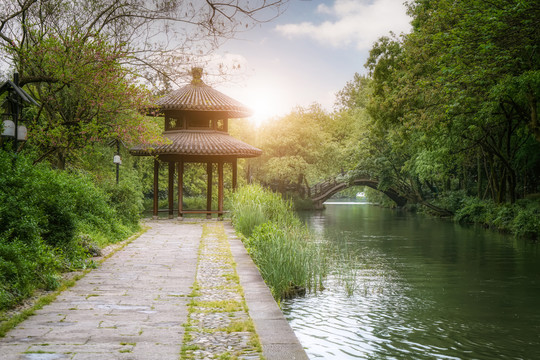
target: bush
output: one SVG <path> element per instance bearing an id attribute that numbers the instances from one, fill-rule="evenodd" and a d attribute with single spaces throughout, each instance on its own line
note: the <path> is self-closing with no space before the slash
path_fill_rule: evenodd
<path id="1" fill-rule="evenodd" d="M 30 296 L 36 287 L 42 287 L 46 289 L 54 289 L 59 285 L 57 273 L 60 265 L 54 256 L 52 251 L 38 238 L 28 239 L 24 242 L 18 239 L 9 240 L 4 237 L 0 237 L 0 309 L 10 307 L 18 303 L 20 300 Z"/>
<path id="2" fill-rule="evenodd" d="M 448 191 L 440 194 L 436 197 L 434 201 L 434 205 L 444 209 L 448 210 L 453 213 L 456 213 L 463 205 L 464 200 L 468 198 L 465 190 L 460 190 L 456 191 Z"/>
<path id="3" fill-rule="evenodd" d="M 463 200 L 463 205 L 460 209 L 456 211 L 454 218 L 457 221 L 461 223 L 475 223 L 480 224 L 486 226 L 491 226 L 495 208 L 495 204 L 488 200 L 482 200 L 472 197 L 468 197 Z"/>
<path id="4" fill-rule="evenodd" d="M 496 228 L 502 232 L 512 232 L 512 224 L 516 216 L 517 210 L 518 212 L 518 207 L 514 205 L 507 204 L 503 204 L 503 205 L 496 207 L 492 222 L 492 226 Z"/>
<path id="5" fill-rule="evenodd" d="M 523 237 L 535 239 L 539 237 L 540 233 L 540 202 L 532 200 L 521 200 L 513 204 L 502 204 L 498 205 L 489 200 L 482 200 L 472 197 L 468 197 L 463 200 L 462 207 L 456 211 L 454 219 L 459 222 L 466 223 L 473 223 L 492 228 L 505 232 L 511 233 L 519 237 Z"/>
<path id="6" fill-rule="evenodd" d="M 30 294 L 37 287 L 54 288 L 58 283 L 58 272 L 63 269 L 85 266 L 85 258 L 91 253 L 95 253 L 95 246 L 122 240 L 132 232 L 122 222 L 133 224 L 136 220 L 131 208 L 133 204 L 125 204 L 133 199 L 131 191 L 127 188 L 117 189 L 114 200 L 104 191 L 95 186 L 89 177 L 81 173 L 54 170 L 45 164 L 33 165 L 30 160 L 20 156 L 14 159 L 12 154 L 0 151 L 0 308 L 11 306 Z"/>
<path id="7" fill-rule="evenodd" d="M 207 205 L 207 201 L 206 197 L 200 196 L 185 196 L 183 199 L 183 206 L 184 210 L 188 209 L 189 210 L 202 210 L 206 209 Z"/>
<path id="8" fill-rule="evenodd" d="M 512 221 L 510 227 L 513 233 L 518 236 L 536 239 L 540 238 L 540 202 L 536 201 L 525 201 L 518 203 L 519 209 L 516 216 Z"/>
<path id="9" fill-rule="evenodd" d="M 61 196 L 62 181 L 57 178 L 53 172 L 42 166 L 34 166 L 24 158 L 20 157 L 15 161 L 6 153 L 0 153 L 0 203 L 0 235 L 9 240 L 17 238 L 24 242 L 31 241 L 38 237 L 51 246 L 67 246 L 74 235 L 75 231 L 74 218 L 71 214 L 73 209 L 69 197 Z"/>
<path id="10" fill-rule="evenodd" d="M 140 216 L 144 208 L 143 203 L 142 188 L 139 182 L 129 179 L 119 181 L 119 184 L 110 184 L 104 189 L 108 195 L 108 204 L 114 209 L 119 220 L 126 225 L 130 225 L 136 228 L 138 227 Z"/>

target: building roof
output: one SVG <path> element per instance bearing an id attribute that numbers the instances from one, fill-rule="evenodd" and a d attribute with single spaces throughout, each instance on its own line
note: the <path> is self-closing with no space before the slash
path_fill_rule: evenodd
<path id="1" fill-rule="evenodd" d="M 253 111 L 241 103 L 220 92 L 205 84 L 202 80 L 202 68 L 194 68 L 192 71 L 193 80 L 187 85 L 164 96 L 156 101 L 156 106 L 162 110 L 204 111 L 212 111 L 226 112 L 228 118 L 238 118 L 251 116 Z"/>
<path id="2" fill-rule="evenodd" d="M 12 81 L 8 80 L 0 86 L 0 95 L 7 91 L 12 91 L 16 93 L 22 101 L 33 104 L 37 106 L 39 106 L 39 104 L 27 93 L 17 84 L 18 80 L 15 81 Z M 18 79 L 18 73 L 16 76 L 17 78 Z"/>
<path id="3" fill-rule="evenodd" d="M 262 151 L 231 136 L 225 132 L 209 130 L 180 130 L 164 132 L 163 136 L 170 140 L 170 144 L 158 145 L 152 148 L 148 148 L 138 145 L 130 149 L 131 154 L 140 156 L 151 155 L 171 155 L 194 156 L 222 156 L 242 158 L 255 157 L 262 155 Z"/>

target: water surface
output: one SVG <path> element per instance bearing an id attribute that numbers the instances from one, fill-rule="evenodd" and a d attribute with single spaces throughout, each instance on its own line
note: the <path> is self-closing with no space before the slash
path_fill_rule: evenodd
<path id="1" fill-rule="evenodd" d="M 462 226 L 449 222 L 363 204 L 328 204 L 325 211 L 301 214 L 309 225 L 322 237 L 332 242 L 340 249 L 342 260 L 334 264 L 335 275 L 330 276 L 325 291 L 282 302 L 283 311 L 311 359 L 540 359 L 540 256 L 537 245 L 480 228 Z"/>

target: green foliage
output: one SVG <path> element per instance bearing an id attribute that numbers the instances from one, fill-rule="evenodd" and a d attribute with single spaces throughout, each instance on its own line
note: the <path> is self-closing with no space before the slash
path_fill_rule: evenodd
<path id="1" fill-rule="evenodd" d="M 284 226 L 300 226 L 300 220 L 292 214 L 293 207 L 292 202 L 284 200 L 281 195 L 264 189 L 259 185 L 248 185 L 237 190 L 231 197 L 232 220 L 236 229 L 246 237 L 250 237 L 254 229 L 259 225 L 266 222 L 274 222 L 282 224 Z"/>
<path id="2" fill-rule="evenodd" d="M 538 116 L 540 108 L 540 58 L 538 54 L 537 10 L 533 1 L 456 1 L 446 0 L 426 1 L 418 0 L 407 3 L 413 26 L 411 33 L 381 37 L 373 46 L 366 64 L 370 78 L 356 75 L 338 95 L 339 116 L 362 125 L 366 131 L 358 138 L 354 167 L 378 180 L 379 188 L 394 188 L 411 203 L 430 205 L 434 203 L 450 211 L 462 209 L 459 217 L 484 221 L 482 204 L 463 203 L 452 193 L 491 199 L 492 203 L 513 203 L 530 193 L 538 192 L 540 185 L 539 159 L 540 131 Z M 498 217 L 501 226 L 511 214 Z M 358 115 L 367 112 L 370 117 L 362 119 Z"/>
<path id="3" fill-rule="evenodd" d="M 540 232 L 540 202 L 535 200 L 521 200 L 513 204 L 495 204 L 490 200 L 482 200 L 472 197 L 465 197 L 462 202 L 462 207 L 457 210 L 455 216 L 455 220 L 459 222 L 479 224 L 483 226 L 514 234 L 519 237 L 538 239 Z"/>
<path id="4" fill-rule="evenodd" d="M 264 279 L 270 288 L 274 297 L 279 299 L 295 295 L 307 289 L 316 289 L 321 286 L 323 279 L 327 272 L 327 259 L 324 246 L 314 241 L 314 235 L 310 233 L 293 212 L 291 202 L 283 200 L 280 195 L 264 189 L 258 185 L 250 185 L 241 188 L 232 196 L 231 205 L 233 213 L 232 219 L 236 230 L 245 236 L 245 244 L 249 253 L 259 268 Z"/>
<path id="5" fill-rule="evenodd" d="M 142 188 L 140 183 L 135 179 L 123 179 L 117 184 L 113 184 L 111 183 L 104 189 L 108 195 L 108 202 L 115 212 L 118 219 L 124 224 L 138 229 L 140 215 L 143 210 Z"/>
<path id="6" fill-rule="evenodd" d="M 54 289 L 59 285 L 57 272 L 60 266 L 53 253 L 49 247 L 38 237 L 23 240 L 15 239 L 9 240 L 4 235 L 0 235 L 0 309 L 4 309 L 12 306 L 16 304 L 21 300 L 31 295 L 36 287 L 42 287 L 48 290 Z"/>
<path id="7" fill-rule="evenodd" d="M 333 176 L 341 170 L 340 166 L 346 161 L 348 153 L 340 142 L 343 132 L 347 132 L 346 123 L 340 122 L 316 104 L 306 108 L 297 108 L 287 115 L 283 117 L 262 125 L 257 131 L 258 141 L 256 145 L 263 150 L 263 155 L 259 158 L 252 160 L 252 170 L 256 179 L 262 183 L 269 186 L 283 194 L 290 190 L 300 193 L 308 185 L 312 185 L 323 179 Z M 335 138 L 333 131 L 337 132 Z"/>
<path id="8" fill-rule="evenodd" d="M 540 201 L 532 202 L 524 201 L 519 211 L 509 226 L 515 235 L 536 239 L 538 240 L 540 237 Z"/>
<path id="9" fill-rule="evenodd" d="M 119 139 L 127 143 L 148 143 L 157 138 L 157 129 L 152 122 L 145 121 L 145 116 L 136 111 L 146 106 L 149 94 L 144 88 L 138 85 L 127 67 L 122 66 L 120 62 L 126 55 L 122 46 L 109 44 L 104 38 L 96 34 L 90 35 L 74 28 L 55 36 L 51 36 L 40 33 L 32 26 L 29 30 L 34 43 L 29 43 L 17 49 L 20 60 L 18 67 L 23 83 L 25 78 L 39 79 L 42 83 L 38 87 L 28 86 L 27 89 L 40 104 L 40 107 L 26 112 L 29 131 L 29 144 L 42 154 L 56 153 L 58 161 L 58 166 L 62 168 L 74 159 L 77 151 L 83 149 L 88 152 L 96 150 L 91 146 L 104 140 Z"/>
<path id="10" fill-rule="evenodd" d="M 28 158 L 0 151 L 0 308 L 12 306 L 25 297 L 29 296 L 35 288 L 42 287 L 49 289 L 58 285 L 57 275 L 60 270 L 86 266 L 84 260 L 88 255 L 97 253 L 96 247 L 124 239 L 136 228 L 136 217 L 138 212 L 130 208 L 134 205 L 122 203 L 126 201 L 135 201 L 136 197 L 135 192 L 128 183 L 112 192 L 115 197 L 111 197 L 103 190 L 95 186 L 89 177 L 77 172 L 70 172 L 53 170 L 45 164 L 33 165 Z"/>
<path id="11" fill-rule="evenodd" d="M 476 198 L 466 198 L 463 202 L 463 207 L 456 212 L 455 216 L 455 220 L 459 222 L 468 223 L 475 223 L 487 225 L 491 223 L 495 205 L 490 201 L 481 200 Z"/>
<path id="12" fill-rule="evenodd" d="M 462 208 L 464 200 L 468 198 L 465 190 L 458 190 L 456 191 L 449 191 L 442 193 L 434 200 L 434 204 L 440 207 L 448 210 L 455 214 L 458 210 Z"/>
<path id="13" fill-rule="evenodd" d="M 258 226 L 247 240 L 246 245 L 251 256 L 259 268 L 262 276 L 266 283 L 270 286 L 272 293 L 276 299 L 291 297 L 306 289 L 316 289 L 320 286 L 327 271 L 324 252 L 319 245 L 313 242 L 313 235 L 303 226 L 285 226 L 279 223 L 269 221 Z"/>

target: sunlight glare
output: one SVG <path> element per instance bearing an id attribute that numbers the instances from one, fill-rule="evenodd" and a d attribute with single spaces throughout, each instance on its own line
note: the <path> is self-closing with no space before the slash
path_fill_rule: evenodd
<path id="1" fill-rule="evenodd" d="M 253 111 L 253 115 L 247 118 L 252 124 L 258 127 L 274 118 L 283 116 L 290 112 L 293 107 L 294 95 L 294 90 L 290 87 L 282 86 L 286 81 L 277 75 L 264 73 L 262 74 L 254 75 L 241 86 L 237 86 L 230 84 L 223 86 L 218 90 L 222 91 L 229 96 L 245 105 Z"/>
<path id="2" fill-rule="evenodd" d="M 253 115 L 248 119 L 257 127 L 258 127 L 273 118 L 282 115 L 280 103 L 280 98 L 277 91 L 273 89 L 265 88 L 267 89 L 259 89 L 259 91 L 252 91 L 246 100 L 245 104 L 253 110 Z"/>

